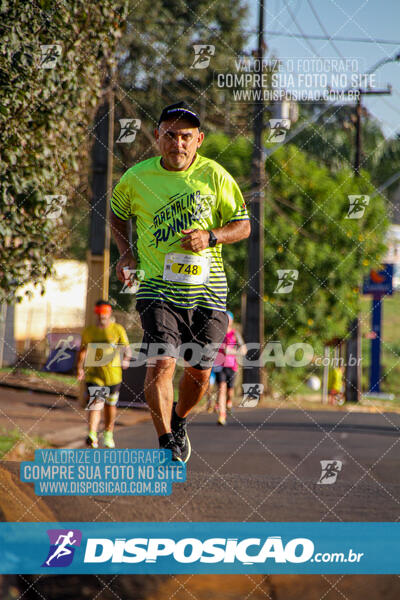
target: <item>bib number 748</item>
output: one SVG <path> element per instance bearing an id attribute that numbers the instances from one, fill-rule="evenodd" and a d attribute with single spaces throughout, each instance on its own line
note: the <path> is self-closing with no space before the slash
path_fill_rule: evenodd
<path id="1" fill-rule="evenodd" d="M 170 253 L 165 256 L 163 279 L 169 281 L 173 281 L 192 284 L 200 284 L 205 283 L 208 279 L 210 267 L 210 261 L 209 257 L 203 256 L 178 253 Z"/>
<path id="2" fill-rule="evenodd" d="M 193 264 L 177 263 L 173 263 L 172 266 L 172 271 L 175 273 L 184 273 L 190 275 L 200 275 L 202 270 L 200 265 Z"/>

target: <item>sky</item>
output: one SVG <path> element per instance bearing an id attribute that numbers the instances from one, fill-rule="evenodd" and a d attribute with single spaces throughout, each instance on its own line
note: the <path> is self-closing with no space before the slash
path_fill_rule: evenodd
<path id="1" fill-rule="evenodd" d="M 302 58 L 339 58 L 339 53 L 345 58 L 355 58 L 363 74 L 379 61 L 400 54 L 400 0 L 264 0 L 265 12 L 265 39 L 268 47 L 267 56 Z M 363 96 L 363 103 L 372 115 L 377 118 L 385 135 L 390 137 L 400 132 L 400 62 L 390 62 L 377 69 L 372 83 L 375 88 L 386 88 L 388 84 L 392 84 L 392 94 L 387 96 Z M 323 28 L 334 38 L 338 36 L 364 38 L 370 43 L 357 42 L 335 41 L 335 49 L 329 41 L 310 39 L 311 46 L 303 39 L 272 35 L 268 31 L 300 34 L 300 28 L 304 34 L 325 35 L 312 10 L 311 5 L 317 13 Z M 249 11 L 248 30 L 256 30 L 258 23 L 258 0 L 247 0 Z M 249 40 L 248 48 L 255 48 L 257 44 L 256 35 L 252 34 Z M 399 41 L 396 45 L 383 44 L 376 40 Z"/>

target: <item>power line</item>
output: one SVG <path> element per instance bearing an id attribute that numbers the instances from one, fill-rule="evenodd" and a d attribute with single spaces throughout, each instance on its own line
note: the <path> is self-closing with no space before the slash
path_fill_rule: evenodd
<path id="1" fill-rule="evenodd" d="M 306 42 L 309 47 L 315 56 L 318 56 L 318 54 L 311 43 L 308 38 L 304 33 L 295 16 L 286 0 L 283 0 L 286 8 L 294 23 L 299 31 L 302 35 L 302 37 Z"/>
<path id="2" fill-rule="evenodd" d="M 280 31 L 265 30 L 267 34 L 273 36 L 281 36 L 293 38 L 311 39 L 320 40 L 347 42 L 365 43 L 395 45 L 400 46 L 400 40 L 395 40 L 374 39 L 358 37 L 329 36 L 317 34 L 305 34 L 303 31 L 301 34 L 291 33 Z M 244 30 L 245 33 L 257 33 L 257 30 Z"/>
<path id="3" fill-rule="evenodd" d="M 344 60 L 344 56 L 342 55 L 340 51 L 337 47 L 320 19 L 318 13 L 315 9 L 313 5 L 311 0 L 307 0 L 307 1 L 312 12 L 320 27 L 325 35 L 328 36 L 329 41 L 331 45 L 337 54 Z"/>

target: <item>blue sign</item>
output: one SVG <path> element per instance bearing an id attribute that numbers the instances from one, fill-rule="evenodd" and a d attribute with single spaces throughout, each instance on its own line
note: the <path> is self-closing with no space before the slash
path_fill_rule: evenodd
<path id="1" fill-rule="evenodd" d="M 383 269 L 378 271 L 371 269 L 369 277 L 364 279 L 363 288 L 363 294 L 386 295 L 393 295 L 393 264 L 386 264 Z"/>
<path id="2" fill-rule="evenodd" d="M 333 522 L 117 522 L 4 523 L 0 524 L 0 573 L 5 574 L 82 574 L 212 574 L 217 573 L 248 574 L 400 574 L 400 522 L 367 522 L 355 523 Z"/>

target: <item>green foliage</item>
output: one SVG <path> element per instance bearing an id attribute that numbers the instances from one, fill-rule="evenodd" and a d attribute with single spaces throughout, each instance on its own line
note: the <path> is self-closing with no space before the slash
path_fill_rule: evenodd
<path id="1" fill-rule="evenodd" d="M 359 290 L 363 277 L 371 267 L 377 266 L 385 250 L 383 239 L 388 223 L 385 202 L 381 196 L 372 197 L 361 219 L 347 219 L 350 195 L 364 194 L 372 196 L 374 189 L 365 171 L 356 179 L 351 169 L 343 168 L 336 173 L 316 162 L 294 145 L 280 147 L 266 162 L 268 180 L 265 207 L 264 292 L 265 342 L 281 340 L 284 352 L 289 344 L 299 342 L 311 343 L 316 353 L 321 352 L 323 343 L 346 334 L 348 325 L 358 312 L 360 295 Z M 247 243 L 242 243 L 223 248 L 224 262 L 230 288 L 228 303 L 238 317 L 240 313 L 240 300 L 245 288 L 247 279 Z M 232 146 L 227 136 L 211 135 L 201 151 L 220 161 L 227 169 L 233 164 L 232 175 L 249 172 L 249 152 L 236 153 L 235 148 L 246 148 L 246 140 L 237 141 Z M 269 369 L 272 383 L 277 380 L 280 390 L 296 389 L 301 369 Z M 276 293 L 279 269 L 298 270 L 298 276 L 291 293 Z M 247 197 L 246 187 L 242 187 Z"/>
<path id="2" fill-rule="evenodd" d="M 220 0 L 211 3 L 207 0 L 143 0 L 139 3 L 135 0 L 130 0 L 127 27 L 118 47 L 118 71 L 119 83 L 116 88 L 116 118 L 133 117 L 141 119 L 142 125 L 134 143 L 130 146 L 122 144 L 116 149 L 122 161 L 115 165 L 121 173 L 133 163 L 154 154 L 152 146 L 153 132 L 162 108 L 183 98 L 201 115 L 203 127 L 207 130 L 232 131 L 244 120 L 242 107 L 230 101 L 226 92 L 217 89 L 215 78 L 216 72 L 232 72 L 235 59 L 243 53 L 246 37 L 242 30 L 247 26 L 246 19 L 247 10 L 243 0 Z M 193 44 L 213 45 L 215 50 L 208 67 L 203 69 L 191 68 L 195 57 Z"/>
<path id="3" fill-rule="evenodd" d="M 355 147 L 355 106 L 345 105 L 340 107 L 331 106 L 319 117 L 304 128 L 294 139 L 294 143 L 317 161 L 322 163 L 334 170 L 339 170 L 343 168 L 351 168 L 354 163 Z M 362 120 L 362 154 L 361 165 L 364 170 L 371 172 L 376 169 L 381 162 L 385 146 L 385 139 L 379 124 L 367 111 L 363 109 Z M 300 126 L 303 122 L 313 119 L 322 106 L 310 104 L 301 106 L 301 117 L 296 127 Z"/>
<path id="4" fill-rule="evenodd" d="M 356 314 L 359 308 L 359 289 L 363 276 L 372 267 L 378 265 L 385 249 L 383 239 L 388 223 L 384 200 L 380 197 L 372 198 L 361 219 L 348 219 L 349 195 L 363 194 L 372 195 L 374 189 L 366 172 L 356 179 L 350 169 L 343 169 L 337 173 L 332 173 L 327 167 L 318 165 L 292 144 L 281 148 L 268 159 L 269 190 L 265 215 L 266 236 L 265 253 L 266 270 L 265 285 L 265 311 L 267 340 L 276 336 L 288 343 L 296 341 L 327 341 L 335 337 L 345 335 L 348 323 Z M 277 269 L 297 269 L 299 275 L 290 294 L 276 294 Z"/>
<path id="5" fill-rule="evenodd" d="M 233 140 L 223 133 L 215 133 L 206 136 L 200 150 L 201 154 L 216 161 L 224 166 L 240 185 L 246 199 L 249 184 L 252 150 L 252 145 L 250 140 L 244 137 L 237 137 Z M 231 245 L 225 245 L 222 250 L 224 265 L 228 281 L 228 291 L 227 308 L 235 313 L 236 319 L 240 320 L 241 302 L 243 293 L 248 279 L 247 274 L 247 240 Z"/>
<path id="6" fill-rule="evenodd" d="M 317 161 L 328 166 L 335 171 L 345 168 L 351 168 L 354 162 L 355 146 L 355 113 L 354 106 L 348 105 L 339 107 L 335 106 L 330 107 L 323 115 L 303 129 L 292 141 Z M 399 186 L 399 181 L 395 175 L 400 173 L 400 135 L 386 140 L 378 122 L 363 108 L 362 115 L 362 148 L 361 167 L 370 174 L 370 180 L 376 189 L 393 178 L 393 183 L 386 188 L 384 192 L 389 201 L 391 219 L 398 224 L 400 211 L 395 194 Z M 320 109 L 319 105 L 301 105 L 301 118 L 296 127 L 300 126 L 303 121 L 311 119 Z"/>
<path id="7" fill-rule="evenodd" d="M 250 140 L 243 137 L 237 137 L 232 140 L 227 141 L 228 139 L 226 135 L 221 133 L 217 133 L 206 136 L 204 141 L 200 149 L 199 153 L 220 163 L 237 179 L 245 178 L 250 176 L 250 171 L 252 151 L 252 146 Z"/>
<path id="8" fill-rule="evenodd" d="M 69 234 L 61 226 L 63 213 L 68 212 L 68 202 L 58 218 L 45 196 L 63 194 L 70 200 L 78 183 L 79 162 L 88 137 L 88 127 L 99 99 L 105 67 L 110 63 L 116 39 L 120 34 L 120 17 L 124 11 L 122 2 L 101 3 L 80 0 L 55 4 L 46 1 L 27 3 L 21 0 L 3 0 L 0 5 L 0 17 L 2 30 L 0 60 L 0 84 L 2 89 L 0 103 L 0 132 L 3 150 L 3 160 L 0 166 L 2 185 L 0 201 L 0 300 L 15 301 L 17 288 L 28 282 L 39 284 L 50 274 L 54 257 L 67 243 Z M 61 53 L 54 68 L 41 68 L 41 45 L 61 45 Z"/>
<path id="9" fill-rule="evenodd" d="M 381 185 L 387 182 L 391 178 L 400 173 L 400 135 L 397 136 L 387 141 L 387 142 L 384 146 L 381 159 L 379 163 L 375 168 L 372 175 L 374 181 L 377 185 Z M 388 186 L 387 191 L 393 193 L 399 188 L 399 179 L 396 179 L 392 185 Z M 397 216 L 396 222 L 398 222 L 398 214 Z"/>

